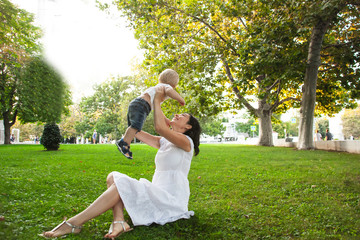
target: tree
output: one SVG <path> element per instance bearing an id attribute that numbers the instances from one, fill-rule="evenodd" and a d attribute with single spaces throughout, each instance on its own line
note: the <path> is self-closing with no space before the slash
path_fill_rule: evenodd
<path id="1" fill-rule="evenodd" d="M 140 83 L 144 79 L 140 79 L 135 76 L 131 77 L 112 77 L 107 81 L 101 84 L 93 86 L 95 91 L 93 95 L 88 97 L 84 97 L 80 103 L 80 110 L 83 115 L 81 121 L 76 122 L 76 128 L 84 134 L 86 131 L 90 131 L 95 128 L 99 134 L 103 135 L 106 133 L 112 135 L 114 139 L 120 137 L 125 131 L 127 127 L 127 119 L 126 117 L 128 106 L 131 100 L 140 94 L 142 89 Z"/>
<path id="2" fill-rule="evenodd" d="M 21 142 L 26 141 L 30 141 L 34 139 L 35 137 L 39 137 L 41 136 L 43 132 L 44 126 L 42 123 L 31 123 L 21 124 L 20 121 L 17 120 L 13 126 L 12 126 L 11 130 L 14 129 L 19 129 L 20 133 L 20 139 L 17 140 Z"/>
<path id="3" fill-rule="evenodd" d="M 299 138 L 298 149 L 313 149 L 313 122 L 315 109 L 317 90 L 318 85 L 320 91 L 325 90 L 325 94 L 321 96 L 318 101 L 318 105 L 323 105 L 326 112 L 334 113 L 339 112 L 344 106 L 355 107 L 355 99 L 360 97 L 359 76 L 359 71 L 356 70 L 360 57 L 359 53 L 360 49 L 360 28 L 359 30 L 360 5 L 358 1 L 337 0 L 319 1 L 320 5 L 316 1 L 307 8 L 309 12 L 305 19 L 312 28 L 312 33 L 309 39 L 309 44 L 307 61 L 300 114 Z M 321 82 L 317 83 L 319 77 Z M 325 62 L 321 63 L 322 58 Z"/>
<path id="4" fill-rule="evenodd" d="M 343 133 L 347 138 L 351 136 L 351 134 L 354 138 L 359 139 L 360 137 L 360 107 L 357 107 L 359 108 L 353 110 L 347 109 L 345 111 L 341 118 L 343 123 Z"/>
<path id="5" fill-rule="evenodd" d="M 78 136 L 77 130 L 75 126 L 77 121 L 78 122 L 81 121 L 81 113 L 78 105 L 76 104 L 69 106 L 69 114 L 63 114 L 62 118 L 61 116 L 61 121 L 59 125 L 61 135 L 65 138 L 73 138 L 77 136 Z M 81 135 L 80 132 L 79 135 Z"/>
<path id="6" fill-rule="evenodd" d="M 62 140 L 59 127 L 54 123 L 47 123 L 44 127 L 44 129 L 40 142 L 48 151 L 53 150 L 58 150 L 59 147 Z"/>
<path id="7" fill-rule="evenodd" d="M 324 1 L 259 1 L 253 0 L 237 1 L 233 0 L 227 1 L 190 1 L 181 0 L 176 2 L 168 0 L 151 1 L 117 0 L 116 5 L 129 20 L 141 47 L 146 50 L 144 65 L 151 71 L 160 71 L 164 68 L 175 68 L 182 77 L 179 85 L 186 90 L 187 102 L 198 103 L 193 105 L 187 105 L 190 111 L 196 111 L 201 115 L 214 115 L 226 109 L 246 107 L 253 116 L 259 119 L 259 145 L 273 146 L 271 118 L 273 113 L 281 113 L 292 107 L 299 107 L 302 94 L 301 87 L 305 78 L 306 60 L 313 22 L 308 19 L 317 19 L 316 14 L 327 12 L 333 2 L 327 3 L 323 10 Z M 352 95 L 340 94 L 329 99 L 344 104 L 358 97 L 358 92 L 349 90 L 340 84 L 334 84 L 344 93 L 354 92 Z M 353 50 L 357 40 L 351 40 L 348 45 L 339 45 L 347 49 L 333 53 L 329 61 L 346 52 L 349 58 L 348 63 L 356 61 L 357 56 Z M 333 79 L 345 72 L 343 68 L 338 68 L 338 73 L 323 71 L 324 79 L 328 80 L 328 87 Z M 351 10 L 347 16 L 352 16 L 359 7 L 349 1 L 347 8 Z M 339 34 L 333 34 L 329 39 L 331 43 L 342 42 Z M 346 74 L 348 81 L 359 82 L 358 78 L 352 74 Z M 319 91 L 318 95 L 328 95 L 327 91 Z M 304 115 L 314 115 L 303 108 Z M 319 101 L 319 107 L 323 103 L 329 104 L 329 101 Z M 348 31 L 344 28 L 343 35 Z M 352 22 L 353 18 L 346 18 Z M 307 101 L 303 100 L 303 107 Z M 332 109 L 322 108 L 326 111 Z"/>
<path id="8" fill-rule="evenodd" d="M 12 100 L 1 104 L 3 112 L 2 113 L 4 121 L 5 133 L 5 144 L 9 144 L 10 132 L 10 128 L 15 122 L 17 116 L 21 123 L 48 122 L 59 122 L 61 118 L 61 114 L 68 111 L 67 106 L 71 104 L 70 96 L 70 92 L 59 74 L 41 57 L 32 57 L 22 68 L 19 72 L 14 75 L 10 81 L 14 83 L 11 88 L 5 88 L 4 99 Z M 10 116 L 12 116 L 12 120 L 10 120 Z"/>
<path id="9" fill-rule="evenodd" d="M 222 124 L 222 119 L 218 118 L 217 118 L 214 116 L 211 117 L 204 117 L 200 119 L 201 129 L 202 127 L 202 133 L 207 135 L 210 136 L 215 136 L 213 137 L 220 135 L 221 137 L 226 129 Z"/>
<path id="10" fill-rule="evenodd" d="M 293 136 L 297 136 L 298 132 L 298 120 L 297 123 L 279 121 L 273 124 L 274 126 L 273 128 L 275 132 L 276 132 L 280 135 L 277 136 L 280 138 L 284 138 Z M 285 134 L 286 131 L 286 136 Z"/>
<path id="11" fill-rule="evenodd" d="M 317 130 L 319 130 L 319 132 L 322 136 L 322 139 L 325 139 L 326 131 L 326 129 L 329 129 L 329 120 L 326 118 L 320 118 L 316 120 L 315 125 Z"/>
<path id="12" fill-rule="evenodd" d="M 0 3 L 0 55 L 1 60 L 0 65 L 0 77 L 1 81 L 0 88 L 0 108 L 1 114 L 0 119 L 4 119 L 5 137 L 5 144 L 10 144 L 10 127 L 15 123 L 17 115 L 20 109 L 17 106 L 19 80 L 18 76 L 20 69 L 25 63 L 29 57 L 35 54 L 38 54 L 40 48 L 37 42 L 41 35 L 40 29 L 33 25 L 33 16 L 29 13 L 16 7 L 10 2 L 7 0 L 2 0 Z"/>
<path id="13" fill-rule="evenodd" d="M 18 110 L 19 120 L 22 122 L 59 122 L 61 118 L 62 113 L 68 114 L 68 107 L 71 103 L 71 94 L 67 86 L 58 72 L 41 57 L 33 57 L 30 62 L 25 65 L 21 70 L 19 78 L 19 83 L 17 88 L 18 100 L 16 103 L 16 109 Z"/>
<path id="14" fill-rule="evenodd" d="M 246 122 L 236 122 L 235 130 L 240 133 L 246 133 L 250 136 L 253 136 L 253 131 L 251 130 L 251 126 L 255 126 L 257 130 L 258 128 L 259 130 L 259 125 L 257 124 L 255 119 L 253 117 L 246 114 L 246 115 L 243 116 L 244 119 L 248 119 L 248 121 Z"/>

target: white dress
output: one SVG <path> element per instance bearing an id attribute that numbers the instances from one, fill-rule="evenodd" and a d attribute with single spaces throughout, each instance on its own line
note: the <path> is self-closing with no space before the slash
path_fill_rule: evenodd
<path id="1" fill-rule="evenodd" d="M 157 153 L 155 159 L 156 168 L 153 177 L 152 182 L 142 178 L 139 180 L 134 179 L 124 174 L 117 172 L 113 172 L 114 181 L 120 196 L 128 213 L 131 218 L 134 225 L 148 225 L 155 223 L 162 225 L 183 218 L 187 219 L 194 215 L 194 211 L 188 211 L 188 204 L 190 192 L 189 183 L 187 178 L 192 159 L 194 146 L 191 138 L 187 136 L 191 144 L 191 151 L 187 152 L 179 148 L 164 138 L 160 138 L 160 148 Z"/>

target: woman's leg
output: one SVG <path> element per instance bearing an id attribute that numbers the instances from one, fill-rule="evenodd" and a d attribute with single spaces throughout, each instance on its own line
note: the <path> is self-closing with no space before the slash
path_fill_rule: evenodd
<path id="1" fill-rule="evenodd" d="M 112 184 L 108 189 L 93 202 L 90 206 L 80 213 L 73 217 L 68 220 L 69 223 L 76 226 L 80 226 L 91 219 L 101 214 L 114 207 L 120 201 L 120 197 L 115 185 L 116 184 Z M 63 224 L 63 225 L 54 231 L 46 232 L 43 234 L 47 237 L 55 237 L 70 233 L 72 229 L 67 224 Z M 79 232 L 80 230 L 76 228 L 75 232 Z"/>
<path id="2" fill-rule="evenodd" d="M 124 206 L 122 201 L 121 198 L 120 199 L 112 208 L 113 212 L 114 221 L 117 221 L 124 220 L 124 217 L 123 212 Z M 107 186 L 108 188 L 112 186 L 114 184 L 113 173 L 110 173 L 107 177 L 106 183 L 107 181 Z"/>
<path id="3" fill-rule="evenodd" d="M 124 215 L 123 211 L 124 209 L 124 205 L 120 197 L 120 200 L 114 205 L 112 209 L 113 213 L 113 221 L 124 221 Z M 107 234 L 103 237 L 105 237 L 109 238 L 117 236 L 120 232 L 124 231 L 124 230 L 121 224 L 113 224 L 113 230 L 111 234 Z M 110 173 L 107 177 L 107 186 L 108 188 L 114 185 L 113 173 Z M 130 227 L 125 221 L 124 225 L 126 229 L 129 229 Z"/>

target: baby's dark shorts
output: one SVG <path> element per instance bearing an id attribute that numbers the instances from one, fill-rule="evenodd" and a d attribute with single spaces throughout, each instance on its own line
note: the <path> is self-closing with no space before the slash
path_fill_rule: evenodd
<path id="1" fill-rule="evenodd" d="M 144 123 L 147 117 L 151 110 L 151 108 L 148 102 L 142 98 L 138 97 L 131 101 L 129 105 L 127 117 L 128 121 L 128 126 L 132 126 L 131 127 L 136 129 L 141 132 Z"/>

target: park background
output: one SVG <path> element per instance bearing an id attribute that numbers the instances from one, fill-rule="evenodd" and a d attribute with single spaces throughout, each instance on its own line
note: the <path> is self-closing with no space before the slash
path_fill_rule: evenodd
<path id="1" fill-rule="evenodd" d="M 303 17 L 307 14 L 328 13 L 344 4 L 350 7 L 343 13 L 340 24 L 352 19 L 348 25 L 337 25 L 339 32 L 333 29 L 325 39 L 323 59 L 329 68 L 321 66 L 319 76 L 316 109 L 311 127 L 311 136 L 317 128 L 324 135 L 325 128 L 330 128 L 335 138 L 331 143 L 350 142 L 360 145 L 349 137 L 359 138 L 359 108 L 355 104 L 359 98 L 358 58 L 359 16 L 357 1 L 303 1 L 309 4 L 308 12 L 300 12 L 288 19 L 296 22 L 286 22 L 273 8 L 288 16 L 302 6 L 295 1 L 286 1 L 294 8 L 286 8 L 285 1 L 243 1 L 250 5 L 245 8 L 238 1 L 224 1 L 234 7 L 228 9 L 218 1 L 182 1 L 191 17 L 211 15 L 210 29 L 216 25 L 231 37 L 227 45 L 223 45 L 198 22 L 179 28 L 169 23 L 181 23 L 190 17 L 179 18 L 170 15 L 175 11 L 168 11 L 164 21 L 152 22 L 166 6 L 167 1 L 144 1 L 142 8 L 118 0 L 119 5 L 132 20 L 133 32 L 126 28 L 118 11 L 105 4 L 102 11 L 95 7 L 95 2 L 90 0 L 74 1 L 43 0 L 13 1 L 35 13 L 35 17 L 44 32 L 42 53 L 47 62 L 61 75 L 71 91 L 65 112 L 57 120 L 64 140 L 59 151 L 45 151 L 36 139 L 41 135 L 44 121 L 39 121 L 41 110 L 16 121 L 11 131 L 20 135 L 11 143 L 32 143 L 28 144 L 7 144 L 0 146 L 2 184 L 0 190 L 2 215 L 0 234 L 6 238 L 34 239 L 37 233 L 50 228 L 63 216 L 68 216 L 80 210 L 104 189 L 104 181 L 99 180 L 95 184 L 86 184 L 82 180 L 102 179 L 112 170 L 124 171 L 135 178 L 152 178 L 154 151 L 141 144 L 134 144 L 134 150 L 138 151 L 138 161 L 124 162 L 113 144 L 68 144 L 78 142 L 90 143 L 93 130 L 98 130 L 96 143 L 102 143 L 106 137 L 108 143 L 120 138 L 126 127 L 126 111 L 128 102 L 146 87 L 155 83 L 158 73 L 165 67 L 178 67 L 182 80 L 178 90 L 188 99 L 187 110 L 196 113 L 201 119 L 204 132 L 202 144 L 200 157 L 194 160 L 190 177 L 192 192 L 191 207 L 197 215 L 189 221 L 182 221 L 164 226 L 152 226 L 151 231 L 146 228 L 139 228 L 125 238 L 193 239 L 216 238 L 280 239 L 298 238 L 305 239 L 359 239 L 359 155 L 339 152 L 315 151 L 294 151 L 299 130 L 299 104 L 287 104 L 271 116 L 272 131 L 269 146 L 276 145 L 275 136 L 283 141 L 283 145 L 293 148 L 251 146 L 247 144 L 259 144 L 259 118 L 251 111 L 260 106 L 257 100 L 267 96 L 256 91 L 263 80 L 272 82 L 268 87 L 279 86 L 275 92 L 282 92 L 279 82 L 289 78 L 289 84 L 295 84 L 295 91 L 288 91 L 297 103 L 302 95 L 300 82 L 304 80 L 305 67 L 304 56 L 307 52 L 306 36 L 310 37 L 311 27 L 301 24 L 311 20 Z M 254 40 L 245 43 L 238 59 L 228 65 L 225 59 L 222 66 L 234 73 L 239 79 L 248 78 L 250 82 L 233 82 L 240 92 L 234 94 L 246 93 L 250 111 L 243 110 L 244 102 L 235 101 L 228 82 L 222 86 L 225 74 L 214 73 L 221 67 L 214 57 L 223 52 L 230 59 L 233 49 L 225 49 L 243 33 L 241 26 L 254 26 L 247 39 Z M 99 238 L 107 229 L 108 214 L 89 223 L 89 230 L 84 230 L 84 238 Z M 176 43 L 182 48 L 182 37 L 175 38 L 178 31 L 191 40 L 195 32 L 211 42 L 192 46 L 177 53 Z M 289 34 L 299 34 L 294 42 L 287 45 L 294 55 L 286 55 L 281 50 Z M 162 106 L 169 116 L 182 108 L 170 101 Z M 149 116 L 145 130 L 154 133 L 152 116 Z M 342 46 L 342 39 L 349 48 L 338 52 L 331 47 Z M 246 66 L 255 73 L 241 75 L 242 70 L 239 66 Z M 124 60 L 120 59 L 130 48 L 134 51 Z M 178 57 L 185 66 L 178 66 L 172 56 Z M 348 113 L 350 121 L 346 129 L 343 119 Z M 209 58 L 193 59 L 195 54 L 204 54 Z M 263 69 L 271 78 L 258 77 Z M 271 69 L 285 70 L 284 76 Z M 276 61 L 267 61 L 266 55 L 272 56 Z M 81 186 L 80 192 L 74 192 L 74 186 Z M 238 14 L 244 14 L 244 18 L 233 18 Z M 345 69 L 349 75 L 337 74 Z M 266 61 L 256 63 L 262 56 Z M 301 59 L 301 66 L 293 64 Z M 148 50 L 137 50 L 137 45 Z M 249 25 L 240 22 L 246 18 Z M 81 235 L 70 238 L 82 239 Z M 331 75 L 323 74 L 327 69 Z M 61 197 L 54 195 L 54 189 Z M 90 23 L 86 28 L 82 23 Z M 273 44 L 274 38 L 280 41 Z M 287 63 L 291 70 L 286 71 Z M 300 23 L 301 27 L 293 26 Z"/>
<path id="2" fill-rule="evenodd" d="M 110 14 L 99 10 L 94 1 L 85 0 L 79 1 L 58 1 L 36 0 L 30 1 L 14 0 L 13 2 L 26 10 L 35 14 L 35 24 L 41 27 L 44 33 L 41 41 L 44 47 L 44 55 L 59 71 L 70 86 L 73 101 L 75 104 L 72 109 L 72 114 L 80 114 L 79 104 L 82 98 L 87 97 L 96 91 L 96 86 L 108 81 L 115 76 L 123 76 L 130 75 L 139 61 L 143 60 L 144 51 L 138 48 L 139 41 L 134 38 L 134 33 L 131 29 L 126 27 L 128 23 L 124 17 L 119 17 L 116 9 L 112 8 Z M 259 127 L 257 119 L 252 119 L 244 109 L 219 114 L 216 120 L 221 119 L 222 123 L 210 127 L 219 129 L 214 131 L 210 130 L 205 131 L 202 142 L 237 141 L 237 143 L 256 144 L 258 139 L 246 139 L 258 136 Z M 342 119 L 345 111 L 341 109 L 340 113 L 316 117 L 313 126 L 313 130 L 319 129 L 324 139 L 326 127 L 330 130 L 336 140 L 352 139 L 358 135 L 358 122 L 347 122 L 344 130 Z M 287 134 L 293 142 L 297 141 L 299 119 L 299 110 L 291 110 L 275 118 L 283 123 L 273 127 L 273 134 L 274 142 L 278 138 L 285 138 Z M 20 126 L 19 122 L 10 130 L 15 137 L 16 142 L 35 143 L 42 132 L 42 128 L 35 125 Z M 91 142 L 92 129 L 87 129 L 86 137 L 73 129 L 64 129 L 66 124 L 63 118 L 62 133 L 65 142 L 78 143 L 86 143 Z M 101 130 L 97 141 L 101 143 L 114 138 L 107 131 Z M 0 143 L 4 143 L 4 128 L 1 121 L 0 128 Z M 87 56 L 91 51 L 91 59 Z M 209 122 L 215 120 L 210 118 Z M 112 1 L 102 1 L 108 3 Z M 97 126 L 92 126 L 95 130 Z M 96 48 L 92 47 L 97 44 Z"/>

